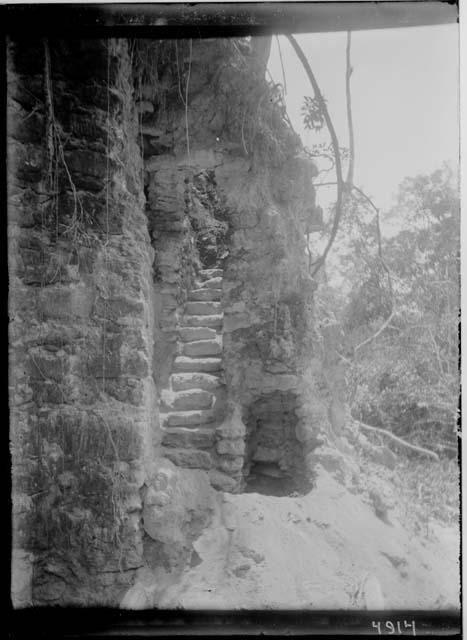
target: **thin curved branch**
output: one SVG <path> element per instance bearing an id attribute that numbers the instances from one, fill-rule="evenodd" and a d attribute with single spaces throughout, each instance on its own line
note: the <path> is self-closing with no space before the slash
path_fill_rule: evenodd
<path id="1" fill-rule="evenodd" d="M 314 188 L 326 186 L 335 186 L 337 183 L 334 181 L 330 181 L 332 182 L 313 183 L 313 186 Z"/>
<path id="2" fill-rule="evenodd" d="M 365 430 L 378 433 L 389 438 L 394 441 L 401 446 L 432 458 L 439 461 L 439 456 L 434 452 L 430 450 L 420 446 L 414 445 L 406 441 L 387 430 L 369 425 L 357 420 L 355 420 L 359 426 Z"/>
<path id="3" fill-rule="evenodd" d="M 358 192 L 364 199 L 373 209 L 375 211 L 376 219 L 377 240 L 378 244 L 378 256 L 383 267 L 388 277 L 388 287 L 390 291 L 391 295 L 391 300 L 392 302 L 393 295 L 392 274 L 384 259 L 382 251 L 382 245 L 380 223 L 380 217 L 379 219 L 380 212 L 379 208 L 375 205 L 371 198 L 361 189 L 353 184 L 351 188 Z"/>
<path id="4" fill-rule="evenodd" d="M 394 310 L 392 310 L 389 316 L 378 330 L 374 334 L 357 345 L 354 349 L 354 353 L 355 353 L 364 346 L 375 339 L 384 331 L 391 321 L 395 314 Z"/>
<path id="5" fill-rule="evenodd" d="M 367 196 L 363 190 L 356 186 L 357 185 L 352 184 L 352 188 L 358 192 L 365 200 L 374 210 L 377 213 L 379 213 L 379 209 L 378 209 L 369 196 Z"/>
<path id="6" fill-rule="evenodd" d="M 288 33 L 286 36 L 294 49 L 306 72 L 312 86 L 315 96 L 318 101 L 323 112 L 324 119 L 330 134 L 334 153 L 337 182 L 337 195 L 336 208 L 331 233 L 327 244 L 321 256 L 314 263 L 314 268 L 310 275 L 314 276 L 323 265 L 335 239 L 342 215 L 343 209 L 342 205 L 343 201 L 344 183 L 342 172 L 342 165 L 339 145 L 336 133 L 325 102 L 318 84 L 308 61 L 302 49 L 293 36 Z"/>
<path id="7" fill-rule="evenodd" d="M 179 64 L 178 47 L 176 39 L 174 42 L 176 55 L 176 65 L 177 73 L 178 85 L 178 89 L 179 95 L 184 106 L 186 106 L 185 100 L 182 93 L 181 88 L 180 73 L 179 68 Z"/>
<path id="8" fill-rule="evenodd" d="M 285 95 L 287 95 L 287 89 L 286 78 L 285 74 L 283 61 L 281 47 L 279 39 L 279 38 L 276 34 L 276 40 L 278 48 L 281 66 L 283 79 L 284 91 Z"/>
<path id="9" fill-rule="evenodd" d="M 347 33 L 346 60 L 346 94 L 347 116 L 349 135 L 349 163 L 346 183 L 348 184 L 349 189 L 353 182 L 355 151 L 355 147 L 352 112 L 351 97 L 350 78 L 353 71 L 351 64 L 350 51 L 351 53 L 351 33 L 349 30 Z"/>
<path id="10" fill-rule="evenodd" d="M 186 140 L 187 154 L 188 162 L 191 163 L 190 154 L 189 134 L 188 115 L 188 105 L 189 87 L 191 71 L 192 59 L 192 38 L 190 38 L 190 51 L 189 64 L 186 83 L 185 94 L 185 124 Z"/>
<path id="11" fill-rule="evenodd" d="M 379 220 L 379 210 L 368 196 L 360 189 L 354 185 L 352 185 L 353 189 L 359 192 L 371 206 L 372 206 L 376 213 L 377 243 L 378 241 L 378 256 L 383 267 L 386 272 L 388 279 L 388 286 L 391 298 L 391 313 L 378 330 L 372 335 L 357 345 L 354 349 L 355 354 L 358 350 L 378 337 L 389 325 L 395 314 L 394 305 L 394 298 L 391 273 L 383 257 L 380 225 Z"/>
<path id="12" fill-rule="evenodd" d="M 392 276 L 390 271 L 383 257 L 382 250 L 381 231 L 380 226 L 379 209 L 376 213 L 376 227 L 377 231 L 378 251 L 378 256 L 381 264 L 386 272 L 388 281 L 388 287 L 390 292 L 391 298 L 391 304 L 393 307 L 393 293 Z"/>

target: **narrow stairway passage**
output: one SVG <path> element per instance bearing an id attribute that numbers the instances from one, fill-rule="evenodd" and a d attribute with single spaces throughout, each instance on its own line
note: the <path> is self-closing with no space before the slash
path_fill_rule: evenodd
<path id="1" fill-rule="evenodd" d="M 189 291 L 182 320 L 178 328 L 177 351 L 167 389 L 163 390 L 160 401 L 160 414 L 162 437 L 163 454 L 177 465 L 190 468 L 208 469 L 213 467 L 212 452 L 215 442 L 215 429 L 218 422 L 220 407 L 222 360 L 222 332 L 223 314 L 221 306 L 223 269 L 201 269 L 194 288 Z"/>

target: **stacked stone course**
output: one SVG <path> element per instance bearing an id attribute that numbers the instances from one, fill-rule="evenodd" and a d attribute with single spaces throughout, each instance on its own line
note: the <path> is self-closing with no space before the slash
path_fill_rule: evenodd
<path id="1" fill-rule="evenodd" d="M 313 382 L 320 365 L 313 333 L 313 295 L 316 285 L 308 275 L 304 240 L 307 218 L 314 207 L 313 165 L 296 157 L 299 144 L 277 108 L 260 122 L 275 130 L 257 128 L 258 99 L 270 90 L 248 44 L 206 40 L 179 47 L 180 67 L 174 66 L 175 43 L 160 44 L 161 67 L 154 86 L 143 83 L 132 65 L 127 40 L 10 42 L 8 104 L 9 160 L 10 396 L 14 518 L 14 604 L 119 604 L 137 574 L 145 569 L 181 572 L 190 560 L 193 540 L 209 522 L 217 501 L 215 489 L 237 492 L 244 489 L 250 466 L 288 446 L 286 468 L 301 444 L 306 455 L 318 445 L 317 432 L 327 419 L 327 406 Z M 188 106 L 179 100 L 179 75 L 185 83 L 190 68 Z M 248 154 L 240 134 L 244 119 L 251 137 Z M 250 438 L 262 418 L 258 445 L 252 454 Z M 283 398 L 284 414 L 274 419 L 277 398 Z M 282 438 L 285 420 L 291 418 L 286 438 Z M 277 158 L 268 142 L 282 148 Z"/>

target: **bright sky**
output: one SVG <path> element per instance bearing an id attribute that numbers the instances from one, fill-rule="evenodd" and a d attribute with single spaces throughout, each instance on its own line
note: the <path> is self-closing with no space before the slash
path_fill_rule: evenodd
<path id="1" fill-rule="evenodd" d="M 353 32 L 351 57 L 354 70 L 351 79 L 356 158 L 354 182 L 374 198 L 375 204 L 383 209 L 389 208 L 398 186 L 404 177 L 435 171 L 446 160 L 457 170 L 459 153 L 458 60 L 458 26 L 450 25 L 364 31 Z M 345 92 L 345 62 L 346 32 L 302 34 L 295 36 L 308 58 L 327 103 L 341 146 L 348 146 Z M 279 36 L 287 86 L 286 105 L 293 125 L 307 147 L 317 142 L 329 141 L 328 132 L 319 135 L 304 129 L 301 113 L 304 95 L 313 95 L 309 81 L 293 49 L 284 36 Z M 283 82 L 277 39 L 274 37 L 269 66 L 270 73 L 276 82 Z M 321 188 L 323 206 L 335 198 L 335 189 L 326 196 Z M 336 179 L 329 173 L 327 180 Z"/>

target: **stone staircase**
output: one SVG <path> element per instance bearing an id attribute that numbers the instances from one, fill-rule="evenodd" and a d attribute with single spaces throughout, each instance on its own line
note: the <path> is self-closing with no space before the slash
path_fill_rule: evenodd
<path id="1" fill-rule="evenodd" d="M 163 455 L 179 466 L 202 469 L 211 469 L 215 463 L 212 458 L 215 442 L 215 429 L 221 418 L 222 406 L 223 384 L 221 379 L 222 371 L 222 334 L 223 314 L 221 306 L 222 286 L 222 269 L 206 269 L 200 271 L 195 287 L 189 291 L 183 317 L 178 328 L 177 356 L 174 361 L 168 387 L 161 394 L 160 409 Z"/>

